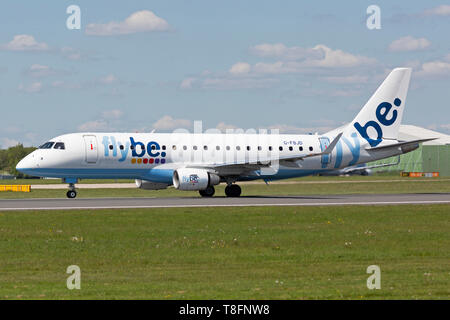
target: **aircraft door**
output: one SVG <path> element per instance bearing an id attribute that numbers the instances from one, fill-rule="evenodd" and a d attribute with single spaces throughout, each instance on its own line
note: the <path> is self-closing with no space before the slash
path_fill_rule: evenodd
<path id="1" fill-rule="evenodd" d="M 97 139 L 95 135 L 85 135 L 87 136 L 83 136 L 85 144 L 85 159 L 86 163 L 90 164 L 94 164 L 97 162 L 98 158 L 98 148 Z"/>
<path id="2" fill-rule="evenodd" d="M 329 146 L 330 142 L 329 138 L 327 137 L 320 137 L 319 139 L 321 151 L 323 152 Z M 321 158 L 322 168 L 326 168 L 327 166 L 331 161 L 331 154 L 325 154 L 327 155 L 322 155 Z"/>

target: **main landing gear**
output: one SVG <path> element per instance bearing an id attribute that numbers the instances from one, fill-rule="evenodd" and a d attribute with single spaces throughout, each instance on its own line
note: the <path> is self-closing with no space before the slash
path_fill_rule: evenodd
<path id="1" fill-rule="evenodd" d="M 72 199 L 76 197 L 77 195 L 76 188 L 75 190 L 75 185 L 72 183 L 70 183 L 69 186 L 69 190 L 66 194 L 68 198 Z"/>
<path id="2" fill-rule="evenodd" d="M 235 184 L 229 184 L 225 189 L 225 193 L 227 197 L 239 197 L 241 194 L 241 189 L 239 185 Z"/>
<path id="3" fill-rule="evenodd" d="M 215 188 L 212 186 L 208 186 L 207 188 L 203 190 L 199 190 L 200 195 L 203 197 L 211 197 L 213 196 L 215 192 Z"/>
<path id="4" fill-rule="evenodd" d="M 241 189 L 239 185 L 235 184 L 228 184 L 225 189 L 225 193 L 227 197 L 239 197 L 241 194 Z M 215 192 L 215 188 L 212 186 L 210 186 L 203 190 L 199 190 L 200 195 L 203 197 L 211 197 L 213 196 Z"/>

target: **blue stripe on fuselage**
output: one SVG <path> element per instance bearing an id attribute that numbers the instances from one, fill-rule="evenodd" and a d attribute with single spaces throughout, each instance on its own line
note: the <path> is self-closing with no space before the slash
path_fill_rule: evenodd
<path id="1" fill-rule="evenodd" d="M 35 169 L 21 169 L 21 171 L 29 175 L 34 176 L 61 178 L 95 179 L 142 179 L 151 181 L 172 184 L 173 169 L 160 169 L 156 168 L 150 169 L 111 169 L 83 168 L 73 169 L 37 168 Z M 238 181 L 245 181 L 262 179 L 267 180 L 276 180 L 313 175 L 322 172 L 330 170 L 316 170 L 294 169 L 282 169 L 281 167 L 276 175 L 245 176 L 239 177 Z"/>

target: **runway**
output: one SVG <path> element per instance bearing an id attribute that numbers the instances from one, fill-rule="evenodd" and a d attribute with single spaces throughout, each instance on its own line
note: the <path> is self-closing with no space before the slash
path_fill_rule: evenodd
<path id="1" fill-rule="evenodd" d="M 210 198 L 190 197 L 164 198 L 94 198 L 64 199 L 34 199 L 0 200 L 0 211 L 35 210 L 65 210 L 88 209 L 114 209 L 137 208 L 176 208 L 199 207 L 230 207 L 234 206 L 238 207 L 257 206 L 330 206 L 353 205 L 391 205 L 414 204 L 441 204 L 450 203 L 450 193 L 430 193 L 428 194 L 371 194 L 335 195 L 281 196 L 241 197 L 237 198 L 217 197 Z"/>

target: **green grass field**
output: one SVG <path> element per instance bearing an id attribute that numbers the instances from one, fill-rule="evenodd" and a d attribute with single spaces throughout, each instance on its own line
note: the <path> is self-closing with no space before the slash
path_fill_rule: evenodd
<path id="1" fill-rule="evenodd" d="M 0 299 L 249 299 L 450 299 L 450 205 L 413 205 L 404 206 L 294 207 L 200 208 L 121 210 L 108 210 L 12 212 L 0 212 Z M 67 290 L 66 285 L 66 267 L 77 264 L 81 269 L 81 290 Z M 366 286 L 368 265 L 378 265 L 381 269 L 381 290 L 369 290 Z"/>

